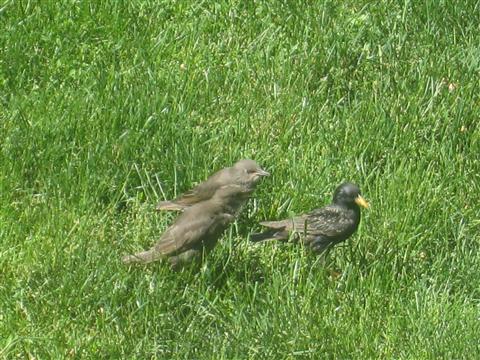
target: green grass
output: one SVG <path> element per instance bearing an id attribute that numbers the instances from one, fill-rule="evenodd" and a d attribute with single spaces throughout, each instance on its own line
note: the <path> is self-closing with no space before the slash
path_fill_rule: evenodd
<path id="1" fill-rule="evenodd" d="M 480 1 L 322 1 L 262 2 L 223 0 L 217 2 L 179 1 L 81 1 L 4 1 L 0 8 L 0 320 L 0 358 L 93 358 L 238 359 L 242 358 L 429 359 L 477 359 L 480 328 L 480 126 Z M 172 215 L 153 212 L 154 203 L 189 189 L 214 171 L 245 157 L 254 158 L 271 173 L 199 272 L 172 273 L 161 262 L 144 268 L 125 268 L 118 259 L 123 255 L 150 246 L 173 219 Z M 279 218 L 327 204 L 335 187 L 343 180 L 357 181 L 373 207 L 364 213 L 360 230 L 344 245 L 334 250 L 327 268 L 343 270 L 341 278 L 332 280 L 314 257 L 299 247 L 278 244 L 248 245 L 247 238 L 261 220 Z"/>

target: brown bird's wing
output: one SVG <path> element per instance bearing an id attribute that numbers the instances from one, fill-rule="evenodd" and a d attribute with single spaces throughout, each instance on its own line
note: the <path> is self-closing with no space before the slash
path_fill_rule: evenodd
<path id="1" fill-rule="evenodd" d="M 210 199 L 220 187 L 234 182 L 234 172 L 232 168 L 225 168 L 218 171 L 212 175 L 203 182 L 199 184 L 192 189 L 184 193 L 172 201 L 163 201 L 157 204 L 156 210 L 183 210 L 184 208 L 203 201 Z"/>
<path id="2" fill-rule="evenodd" d="M 172 226 L 168 228 L 154 248 L 158 252 L 166 256 L 177 255 L 190 249 L 197 249 L 204 246 L 208 247 L 211 243 L 215 243 L 222 232 L 235 217 L 227 214 L 217 213 L 211 213 L 208 208 L 201 210 L 202 206 L 191 212 L 185 211 Z"/>
<path id="3" fill-rule="evenodd" d="M 190 261 L 199 258 L 203 252 L 203 248 L 210 250 L 215 244 L 222 232 L 235 217 L 227 214 L 213 214 L 195 217 L 195 214 L 188 216 L 190 211 L 186 210 L 177 220 L 174 224 L 169 227 L 155 246 L 148 250 L 131 255 L 123 256 L 122 261 L 126 264 L 140 263 L 147 264 L 168 257 L 171 265 L 174 269 L 181 267 Z"/>

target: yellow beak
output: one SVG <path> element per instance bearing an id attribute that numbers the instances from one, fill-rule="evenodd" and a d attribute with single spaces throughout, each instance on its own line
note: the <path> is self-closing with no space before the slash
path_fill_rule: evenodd
<path id="1" fill-rule="evenodd" d="M 369 204 L 361 195 L 358 195 L 355 199 L 355 203 L 360 206 L 364 208 L 369 208 L 370 205 Z"/>

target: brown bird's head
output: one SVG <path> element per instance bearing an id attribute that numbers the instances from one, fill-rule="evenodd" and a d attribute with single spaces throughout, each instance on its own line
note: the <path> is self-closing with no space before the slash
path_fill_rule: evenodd
<path id="1" fill-rule="evenodd" d="M 368 202 L 361 196 L 361 192 L 359 188 L 356 184 L 345 182 L 336 188 L 333 198 L 333 203 L 337 205 L 341 205 L 349 207 L 355 204 L 360 206 L 364 208 L 368 208 L 369 206 Z"/>
<path id="2" fill-rule="evenodd" d="M 234 164 L 233 168 L 238 178 L 238 182 L 243 184 L 250 185 L 256 185 L 262 177 L 271 175 L 267 171 L 263 170 L 255 161 L 248 159 L 243 159 Z"/>

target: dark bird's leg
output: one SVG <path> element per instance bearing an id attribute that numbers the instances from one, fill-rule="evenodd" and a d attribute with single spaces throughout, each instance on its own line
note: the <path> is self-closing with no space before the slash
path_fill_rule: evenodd
<path id="1" fill-rule="evenodd" d="M 326 253 L 328 253 L 333 246 L 332 241 L 326 237 L 322 236 L 317 236 L 309 242 L 308 245 L 312 250 L 315 253 L 320 255 Z"/>
<path id="2" fill-rule="evenodd" d="M 308 245 L 312 250 L 313 252 L 319 256 L 319 262 L 322 267 L 326 266 L 328 256 L 330 252 L 333 247 L 333 245 L 329 239 L 325 237 L 321 236 L 318 236 L 309 243 Z"/>
<path id="3" fill-rule="evenodd" d="M 331 251 L 335 244 L 333 244 L 322 237 L 319 237 L 313 241 L 309 244 L 312 249 L 315 253 L 319 255 L 318 261 L 321 267 L 325 269 L 327 268 L 327 263 L 328 257 Z M 334 270 L 329 269 L 328 272 L 332 279 L 335 280 L 339 278 L 342 274 L 341 272 Z"/>

